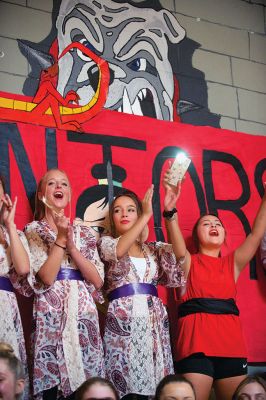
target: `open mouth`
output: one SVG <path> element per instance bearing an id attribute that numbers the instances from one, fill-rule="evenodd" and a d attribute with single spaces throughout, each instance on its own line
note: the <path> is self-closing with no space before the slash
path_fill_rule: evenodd
<path id="1" fill-rule="evenodd" d="M 154 103 L 154 98 L 150 89 L 144 88 L 139 91 L 134 100 L 131 104 L 128 94 L 127 88 L 125 86 L 123 93 L 122 99 L 113 107 L 111 107 L 112 109 L 129 114 L 144 116 L 156 118 L 156 113 Z M 95 93 L 97 88 L 99 79 L 99 71 L 97 66 L 93 65 L 88 71 L 89 82 Z"/>
<path id="2" fill-rule="evenodd" d="M 58 191 L 54 193 L 54 197 L 57 199 L 62 199 L 63 197 L 63 193 L 60 191 Z"/>
<path id="3" fill-rule="evenodd" d="M 216 236 L 216 238 L 219 234 L 217 230 L 216 229 L 212 229 L 212 231 L 211 229 L 209 233 L 210 235 L 211 236 Z"/>
<path id="4" fill-rule="evenodd" d="M 135 115 L 146 116 L 156 118 L 156 113 L 154 103 L 154 99 L 152 93 L 149 89 L 145 88 L 140 90 L 136 96 L 134 101 L 132 104 L 130 101 L 126 87 L 124 89 L 122 100 L 122 104 L 117 108 L 117 111 Z"/>

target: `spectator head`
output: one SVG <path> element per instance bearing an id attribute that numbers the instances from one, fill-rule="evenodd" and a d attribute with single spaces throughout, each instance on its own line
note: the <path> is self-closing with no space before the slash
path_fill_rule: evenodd
<path id="1" fill-rule="evenodd" d="M 177 400 L 196 400 L 195 390 L 191 382 L 185 378 L 181 376 L 177 375 L 168 375 L 161 380 L 157 387 L 155 396 L 155 400 L 163 400 L 171 398 Z"/>
<path id="2" fill-rule="evenodd" d="M 4 400 L 16 400 L 21 398 L 24 389 L 25 383 L 25 379 L 24 372 L 22 364 L 19 359 L 15 356 L 14 352 L 11 346 L 5 343 L 0 342 L 0 398 Z"/>
<path id="3" fill-rule="evenodd" d="M 105 379 L 100 377 L 94 377 L 87 380 L 80 386 L 76 392 L 75 399 L 76 400 L 119 400 L 118 394 L 115 388 L 112 383 Z"/>
<path id="4" fill-rule="evenodd" d="M 248 376 L 240 383 L 235 392 L 232 398 L 232 400 L 266 400 L 266 381 L 262 378 L 259 376 L 253 375 L 255 376 Z"/>

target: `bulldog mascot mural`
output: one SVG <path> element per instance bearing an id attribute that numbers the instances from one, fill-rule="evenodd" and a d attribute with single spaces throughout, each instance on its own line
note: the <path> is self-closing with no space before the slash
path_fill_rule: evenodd
<path id="1" fill-rule="evenodd" d="M 150 8 L 141 8 L 125 3 L 117 3 L 111 0 L 90 1 L 68 0 L 63 0 L 60 9 L 57 20 L 59 55 L 73 42 L 77 42 L 88 48 L 95 54 L 108 63 L 110 75 L 108 94 L 104 107 L 109 109 L 137 115 L 143 115 L 171 121 L 177 119 L 178 93 L 178 84 L 175 80 L 171 65 L 168 59 L 168 43 L 178 44 L 184 37 L 186 33 L 171 13 L 164 9 L 157 11 Z M 79 49 L 67 53 L 59 62 L 58 91 L 65 96 L 70 90 L 74 90 L 80 98 L 79 104 L 84 105 L 89 103 L 95 94 L 99 79 L 99 69 L 92 58 Z"/>
<path id="2" fill-rule="evenodd" d="M 24 90 L 24 94 L 33 96 L 31 100 L 15 106 L 6 99 L 1 99 L 1 111 L 3 118 L 23 122 L 30 122 L 67 130 L 82 131 L 82 124 L 94 116 L 103 108 L 136 115 L 152 117 L 161 120 L 181 122 L 179 115 L 202 108 L 194 99 L 179 99 L 179 82 L 173 70 L 173 63 L 179 64 L 177 45 L 184 39 L 186 33 L 172 13 L 162 8 L 158 0 L 151 1 L 145 0 L 137 3 L 108 0 L 93 1 L 89 0 L 62 0 L 56 22 L 57 38 L 49 42 L 50 49 L 48 53 L 43 52 L 39 46 L 18 38 L 19 49 L 28 59 L 34 71 L 33 76 L 40 76 L 37 89 Z M 200 96 L 204 92 L 201 87 Z M 209 120 L 208 125 L 214 125 Z M 194 94 L 198 90 L 194 87 Z M 154 8 L 150 8 L 151 2 Z"/>

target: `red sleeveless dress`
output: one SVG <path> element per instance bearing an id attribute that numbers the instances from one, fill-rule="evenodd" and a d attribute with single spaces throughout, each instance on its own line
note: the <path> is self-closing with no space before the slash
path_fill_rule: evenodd
<path id="1" fill-rule="evenodd" d="M 231 314 L 222 314 L 194 313 L 178 319 L 178 334 L 176 346 L 177 361 L 195 353 L 201 352 L 208 356 L 225 357 L 247 357 L 247 353 L 239 317 Z M 224 257 L 218 258 L 202 254 L 196 254 L 191 256 L 191 266 L 187 281 L 186 293 L 182 297 L 181 302 L 196 298 L 236 299 L 236 285 L 234 279 L 234 254 L 233 253 Z"/>

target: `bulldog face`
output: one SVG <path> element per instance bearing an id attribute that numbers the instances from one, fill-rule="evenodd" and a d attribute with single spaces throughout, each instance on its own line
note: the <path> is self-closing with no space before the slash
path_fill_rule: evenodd
<path id="1" fill-rule="evenodd" d="M 137 8 L 126 3 L 118 4 L 111 0 L 62 0 L 57 22 L 59 50 L 59 55 L 71 42 L 80 42 L 109 63 L 110 72 L 109 90 L 105 108 L 137 115 L 144 115 L 166 120 L 173 120 L 173 96 L 174 92 L 173 73 L 168 57 L 168 41 L 175 44 L 181 41 L 185 35 L 185 31 L 178 23 L 171 13 L 165 10 L 156 11 L 148 8 Z M 59 71 L 58 90 L 64 97 L 69 90 L 75 90 L 80 97 L 79 105 L 86 105 L 94 96 L 99 80 L 99 71 L 96 63 L 79 50 L 75 49 L 60 59 L 59 64 Z"/>

